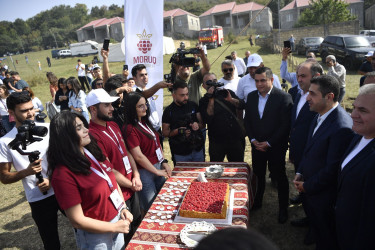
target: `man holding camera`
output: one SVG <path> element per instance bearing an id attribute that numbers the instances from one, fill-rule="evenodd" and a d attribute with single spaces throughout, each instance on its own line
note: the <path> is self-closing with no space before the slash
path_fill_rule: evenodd
<path id="1" fill-rule="evenodd" d="M 191 74 L 190 72 L 190 68 L 187 66 L 174 64 L 177 73 L 176 76 L 176 80 L 184 81 L 188 86 L 189 97 L 189 101 L 193 101 L 194 103 L 198 105 L 199 101 L 202 96 L 200 87 L 203 82 L 203 76 L 210 71 L 210 64 L 203 50 L 204 49 L 199 49 L 199 55 L 202 61 L 202 63 L 203 67 L 199 70 Z"/>
<path id="2" fill-rule="evenodd" d="M 209 149 L 210 161 L 223 162 L 226 155 L 229 162 L 244 162 L 245 136 L 245 130 L 243 125 L 238 118 L 237 109 L 243 108 L 244 102 L 239 99 L 231 89 L 218 89 L 222 84 L 218 83 L 217 80 L 216 75 L 212 73 L 207 73 L 203 79 L 203 86 L 208 92 L 201 98 L 199 107 L 203 122 L 208 125 Z"/>
<path id="3" fill-rule="evenodd" d="M 199 111 L 198 105 L 193 102 L 188 100 L 189 96 L 188 87 L 185 81 L 177 80 L 173 85 L 173 92 L 172 90 L 173 101 L 164 111 L 162 119 L 162 131 L 164 136 L 169 138 L 170 148 L 175 162 L 185 161 L 192 162 L 199 162 L 204 161 L 203 146 L 204 148 L 204 139 L 200 129 L 203 128 Z"/>
<path id="4" fill-rule="evenodd" d="M 30 139 L 32 135 L 43 136 L 38 132 L 42 128 L 34 125 L 35 113 L 30 95 L 26 92 L 14 92 L 7 99 L 7 105 L 9 112 L 15 119 L 16 124 L 15 127 L 0 139 L 0 179 L 3 184 L 10 184 L 21 180 L 25 191 L 26 197 L 30 205 L 33 218 L 37 226 L 45 248 L 53 250 L 60 249 L 60 245 L 57 227 L 57 213 L 59 207 L 49 180 L 47 176 L 48 165 L 46 152 L 48 147 L 49 137 L 48 133 L 41 141 L 37 141 L 28 145 L 26 152 L 40 151 L 39 159 L 30 163 L 29 159 L 27 155 L 22 155 L 14 149 L 7 145 L 12 142 L 12 144 L 19 144 L 18 148 L 21 149 L 21 143 L 33 142 Z M 43 182 L 38 181 L 35 174 L 42 174 Z M 11 171 L 12 163 L 17 172 Z M 25 132 L 30 135 L 25 137 Z M 44 127 L 49 124 L 43 124 Z"/>

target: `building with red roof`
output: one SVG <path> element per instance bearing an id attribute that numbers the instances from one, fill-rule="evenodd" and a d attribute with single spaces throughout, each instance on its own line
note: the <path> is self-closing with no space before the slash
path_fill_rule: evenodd
<path id="1" fill-rule="evenodd" d="M 177 37 L 181 35 L 185 37 L 196 38 L 200 29 L 200 23 L 199 18 L 195 15 L 179 8 L 167 11 L 164 11 L 163 16 L 164 24 L 163 22 L 164 36 Z"/>
<path id="2" fill-rule="evenodd" d="M 297 22 L 300 16 L 305 9 L 309 7 L 310 3 L 309 4 L 310 0 L 294 0 L 288 4 L 280 10 L 281 28 L 282 30 L 287 29 L 292 29 Z M 359 25 L 363 28 L 364 20 L 364 0 L 342 0 L 349 4 L 348 8 L 351 14 L 357 16 L 359 21 Z"/>
<path id="3" fill-rule="evenodd" d="M 111 38 L 119 42 L 123 39 L 124 35 L 124 18 L 120 17 L 114 17 L 109 19 L 105 18 L 94 20 L 85 25 L 77 30 L 78 41 L 80 42 L 88 40 L 92 40 L 101 43 L 103 42 L 104 38 Z"/>
<path id="4" fill-rule="evenodd" d="M 268 7 L 264 8 L 264 6 L 260 4 L 253 2 L 242 4 L 236 4 L 236 2 L 231 2 L 227 3 L 221 4 L 216 5 L 205 12 L 199 16 L 201 28 L 207 28 L 211 27 L 215 25 L 222 26 L 225 34 L 229 33 L 230 31 L 234 33 L 239 33 L 252 19 L 253 21 L 250 25 L 250 29 L 255 29 L 257 33 L 262 33 L 269 32 L 273 29 L 272 18 L 272 12 Z"/>

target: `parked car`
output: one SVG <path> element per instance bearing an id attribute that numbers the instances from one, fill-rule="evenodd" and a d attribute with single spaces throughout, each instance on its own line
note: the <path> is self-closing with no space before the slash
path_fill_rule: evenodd
<path id="1" fill-rule="evenodd" d="M 375 30 L 361 30 L 359 34 L 359 35 L 366 36 L 375 36 Z"/>
<path id="2" fill-rule="evenodd" d="M 370 51 L 375 49 L 370 45 L 368 40 L 364 36 L 354 35 L 346 35 L 341 34 L 339 35 L 331 35 L 327 36 L 321 44 L 319 50 L 323 63 L 325 63 L 326 57 L 329 55 L 334 55 L 339 63 L 344 65 L 346 69 L 354 69 L 362 63 L 366 54 Z"/>
<path id="3" fill-rule="evenodd" d="M 296 47 L 297 53 L 298 55 L 303 54 L 301 55 L 305 55 L 309 52 L 314 52 L 315 54 L 319 53 L 319 47 L 322 42 L 324 39 L 321 37 L 304 37 L 303 39 L 302 37 Z"/>
<path id="4" fill-rule="evenodd" d="M 372 47 L 375 47 L 375 36 L 366 36 L 365 38 L 367 39 Z"/>
<path id="5" fill-rule="evenodd" d="M 60 50 L 58 53 L 58 57 L 64 58 L 67 57 L 71 57 L 72 55 L 71 51 L 69 50 Z"/>
<path id="6" fill-rule="evenodd" d="M 56 50 L 51 50 L 52 59 L 53 58 L 59 58 L 59 54 L 57 53 L 61 50 L 58 49 Z"/>

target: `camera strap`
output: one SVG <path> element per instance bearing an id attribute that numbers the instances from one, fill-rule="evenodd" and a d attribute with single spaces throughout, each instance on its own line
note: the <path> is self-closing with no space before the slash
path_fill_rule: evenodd
<path id="1" fill-rule="evenodd" d="M 233 116 L 237 122 L 239 126 L 244 137 L 246 137 L 246 131 L 244 126 L 242 122 L 237 116 L 237 115 L 232 112 L 224 103 L 217 99 L 215 99 L 216 104 L 217 103 L 221 106 Z"/>

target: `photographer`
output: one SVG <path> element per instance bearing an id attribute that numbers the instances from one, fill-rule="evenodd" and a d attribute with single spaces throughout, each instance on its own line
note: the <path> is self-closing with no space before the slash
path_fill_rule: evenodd
<path id="1" fill-rule="evenodd" d="M 183 161 L 194 162 L 199 162 L 204 161 L 203 149 L 204 145 L 204 140 L 201 130 L 202 126 L 201 117 L 199 113 L 198 106 L 193 101 L 188 101 L 189 95 L 187 84 L 181 80 L 177 80 L 174 84 L 172 93 L 173 101 L 164 111 L 162 119 L 162 131 L 164 136 L 169 138 L 170 149 L 175 162 Z"/>
<path id="2" fill-rule="evenodd" d="M 19 130 L 27 130 L 29 127 L 28 133 L 32 135 L 34 131 L 39 128 L 35 126 L 33 130 L 31 126 L 27 127 L 23 124 L 26 120 L 33 121 L 35 117 L 35 112 L 31 98 L 28 92 L 14 92 L 7 99 L 7 105 L 9 112 L 15 119 L 16 125 L 10 132 L 0 139 L 0 179 L 3 184 L 10 184 L 21 180 L 25 191 L 26 197 L 30 205 L 33 218 L 37 226 L 45 248 L 53 250 L 60 249 L 60 245 L 57 227 L 57 212 L 59 208 L 58 204 L 55 198 L 53 189 L 51 188 L 49 179 L 46 177 L 48 165 L 46 157 L 46 151 L 48 147 L 49 135 L 47 134 L 41 141 L 37 141 L 28 145 L 26 152 L 30 152 L 40 150 L 40 159 L 30 163 L 27 155 L 22 155 L 17 151 L 12 149 L 7 145 L 11 142 L 14 142 Z M 34 174 L 41 173 L 44 181 L 40 183 Z M 17 172 L 11 172 L 12 163 Z M 48 124 L 37 124 L 37 126 L 42 125 L 47 128 Z"/>
<path id="3" fill-rule="evenodd" d="M 203 82 L 203 76 L 210 71 L 210 64 L 203 50 L 199 48 L 199 56 L 202 60 L 203 68 L 191 74 L 190 69 L 188 66 L 173 64 L 173 67 L 175 67 L 177 73 L 176 78 L 176 80 L 184 81 L 188 85 L 189 97 L 189 101 L 192 101 L 198 105 L 200 97 L 202 96 L 201 91 L 201 85 Z"/>
<path id="4" fill-rule="evenodd" d="M 244 162 L 245 136 L 244 127 L 237 114 L 237 110 L 243 109 L 244 102 L 238 98 L 232 90 L 221 88 L 224 83 L 218 83 L 217 80 L 216 75 L 212 73 L 207 73 L 203 79 L 203 87 L 208 91 L 200 101 L 199 109 L 203 122 L 208 125 L 209 149 L 210 161 L 223 162 L 226 155 L 229 162 Z"/>

